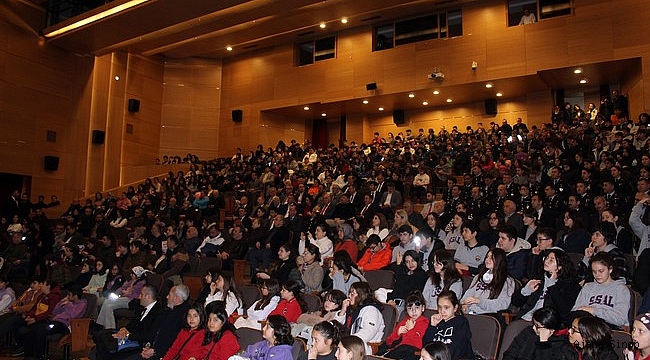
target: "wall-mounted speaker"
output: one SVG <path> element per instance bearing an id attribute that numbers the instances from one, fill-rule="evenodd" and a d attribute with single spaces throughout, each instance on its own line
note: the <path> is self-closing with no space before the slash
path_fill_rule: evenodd
<path id="1" fill-rule="evenodd" d="M 239 109 L 234 109 L 236 110 L 232 110 L 232 121 L 235 122 L 242 122 L 243 120 L 243 110 Z"/>
<path id="2" fill-rule="evenodd" d="M 404 110 L 399 110 L 399 109 L 393 111 L 393 122 L 397 125 L 404 124 L 405 122 L 405 117 Z"/>
<path id="3" fill-rule="evenodd" d="M 47 171 L 58 171 L 59 161 L 59 157 L 57 156 L 44 156 L 44 170 Z"/>
<path id="4" fill-rule="evenodd" d="M 495 99 L 486 99 L 485 102 L 485 113 L 488 115 L 497 115 L 498 112 L 497 107 L 497 100 Z"/>
<path id="5" fill-rule="evenodd" d="M 140 107 L 140 100 L 132 98 L 128 100 L 128 111 L 132 113 L 136 113 L 139 111 Z"/>
<path id="6" fill-rule="evenodd" d="M 92 133 L 92 144 L 97 144 L 99 145 L 104 144 L 105 138 L 105 131 L 99 130 L 93 130 Z"/>
<path id="7" fill-rule="evenodd" d="M 368 91 L 375 90 L 377 89 L 377 85 L 374 81 L 373 83 L 370 83 L 366 84 L 366 90 Z"/>

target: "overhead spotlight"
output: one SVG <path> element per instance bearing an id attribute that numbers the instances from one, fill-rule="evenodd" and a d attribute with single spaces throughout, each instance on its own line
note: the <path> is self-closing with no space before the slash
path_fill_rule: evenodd
<path id="1" fill-rule="evenodd" d="M 119 81 L 120 79 L 121 78 L 117 75 L 114 77 L 115 81 Z"/>
<path id="2" fill-rule="evenodd" d="M 228 51 L 232 51 L 233 50 L 232 46 L 228 45 L 227 47 L 226 45 L 226 50 Z"/>
<path id="3" fill-rule="evenodd" d="M 322 113 L 321 115 L 322 117 L 326 117 L 328 115 L 326 113 Z"/>
<path id="4" fill-rule="evenodd" d="M 427 101 L 423 101 L 422 104 L 423 106 L 427 106 L 429 103 Z"/>
<path id="5" fill-rule="evenodd" d="M 489 89 L 493 87 L 493 84 L 492 83 L 488 83 L 484 85 L 486 86 L 485 87 Z"/>
<path id="6" fill-rule="evenodd" d="M 319 25 L 319 26 L 321 29 L 325 29 L 326 28 L 326 24 L 325 22 L 321 22 Z"/>
<path id="7" fill-rule="evenodd" d="M 346 24 L 348 23 L 348 19 L 345 17 L 344 16 L 341 20 L 341 23 Z"/>
<path id="8" fill-rule="evenodd" d="M 415 94 L 413 93 L 411 93 L 407 96 L 410 98 L 414 98 L 415 96 Z"/>
<path id="9" fill-rule="evenodd" d="M 453 100 L 450 98 L 446 99 L 447 104 L 448 103 L 451 103 Z"/>
<path id="10" fill-rule="evenodd" d="M 500 92 L 497 92 L 496 95 L 497 97 L 501 97 L 504 95 Z"/>
<path id="11" fill-rule="evenodd" d="M 573 70 L 573 73 L 576 74 L 580 74 L 584 71 L 583 70 L 582 68 L 577 68 Z"/>
<path id="12" fill-rule="evenodd" d="M 308 111 L 310 109 L 309 106 L 305 106 L 304 105 L 303 110 Z"/>
<path id="13" fill-rule="evenodd" d="M 582 84 L 586 84 L 588 81 L 588 79 L 584 78 L 580 80 L 579 83 Z"/>
<path id="14" fill-rule="evenodd" d="M 433 93 L 434 95 L 438 95 L 441 93 L 437 90 L 434 90 Z"/>
<path id="15" fill-rule="evenodd" d="M 383 107 L 379 107 L 378 110 L 380 111 L 384 111 L 384 108 Z"/>
<path id="16" fill-rule="evenodd" d="M 363 104 L 367 104 L 370 102 L 367 100 L 363 100 L 362 102 Z"/>

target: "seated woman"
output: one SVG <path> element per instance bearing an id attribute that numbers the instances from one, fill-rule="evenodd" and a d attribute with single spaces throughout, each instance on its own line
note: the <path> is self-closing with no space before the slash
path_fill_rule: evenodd
<path id="1" fill-rule="evenodd" d="M 429 325 L 429 318 L 422 316 L 425 309 L 425 303 L 422 294 L 418 291 L 412 291 L 406 298 L 406 310 L 408 315 L 401 321 L 397 325 L 391 334 L 387 337 L 385 342 L 379 349 L 379 353 L 388 358 L 396 359 L 415 360 L 419 359 L 419 355 L 415 353 L 422 348 L 423 342 L 423 337 Z"/>
<path id="2" fill-rule="evenodd" d="M 348 299 L 344 300 L 341 309 L 338 314 L 340 316 L 346 316 L 347 320 L 345 325 L 349 330 L 351 335 L 355 335 L 362 339 L 365 343 L 367 353 L 371 353 L 369 342 L 380 342 L 383 336 L 384 329 L 385 325 L 381 311 L 382 305 L 376 300 L 370 287 L 367 282 L 357 282 L 352 285 L 348 294 Z"/>
<path id="3" fill-rule="evenodd" d="M 203 305 L 199 303 L 195 303 L 193 307 L 188 310 L 186 318 L 186 326 L 180 331 L 172 345 L 161 360 L 188 359 L 192 357 L 196 359 L 201 359 L 205 358 L 208 349 L 201 346 L 205 336 L 204 331 L 206 313 Z"/>
<path id="4" fill-rule="evenodd" d="M 631 281 L 631 277 L 627 261 L 623 252 L 613 243 L 616 241 L 617 231 L 616 227 L 613 223 L 604 221 L 597 224 L 591 236 L 591 243 L 584 251 L 584 256 L 582 261 L 579 265 L 579 275 L 586 283 L 594 280 L 589 267 L 589 261 L 596 253 L 605 252 L 611 256 L 613 265 L 617 270 L 618 274 L 627 281 Z"/>
<path id="5" fill-rule="evenodd" d="M 82 288 L 85 293 L 90 293 L 95 295 L 99 297 L 103 288 L 106 283 L 108 270 L 104 267 L 104 263 L 102 259 L 97 259 L 94 263 L 92 270 L 92 275 L 87 285 Z M 89 263 L 92 261 L 90 259 Z"/>
<path id="6" fill-rule="evenodd" d="M 570 343 L 574 348 L 565 359 L 572 360 L 617 360 L 618 356 L 612 346 L 612 332 L 609 326 L 601 319 L 588 315 L 573 319 L 571 326 L 568 330 Z"/>
<path id="7" fill-rule="evenodd" d="M 445 245 L 445 248 L 449 250 L 454 250 L 458 248 L 463 242 L 463 237 L 461 233 L 462 225 L 468 221 L 466 213 L 462 212 L 456 212 L 452 218 L 451 222 L 449 224 L 449 229 L 446 229 L 446 236 L 442 239 Z"/>
<path id="8" fill-rule="evenodd" d="M 321 254 L 318 246 L 310 243 L 305 246 L 305 249 L 302 255 L 303 263 L 300 267 L 301 276 L 304 287 L 303 291 L 308 292 L 319 292 L 321 289 L 321 285 L 323 280 L 324 274 L 323 268 L 321 264 Z"/>
<path id="9" fill-rule="evenodd" d="M 223 272 L 219 271 L 213 279 L 210 285 L 210 294 L 206 297 L 205 306 L 209 305 L 211 302 L 219 300 L 225 302 L 226 306 L 226 311 L 229 316 L 243 313 L 243 303 L 239 296 L 235 291 L 234 282 L 230 273 L 228 272 Z"/>
<path id="10" fill-rule="evenodd" d="M 194 357 L 198 359 L 213 360 L 226 360 L 231 356 L 235 355 L 240 349 L 237 336 L 235 333 L 235 328 L 229 321 L 229 316 L 222 303 L 216 302 L 210 304 L 206 309 L 206 328 L 201 346 L 207 349 L 206 355 L 202 357 Z"/>
<path id="11" fill-rule="evenodd" d="M 395 281 L 392 292 L 388 293 L 387 298 L 387 303 L 396 306 L 398 313 L 398 319 L 404 310 L 404 301 L 407 295 L 412 291 L 416 290 L 421 292 L 427 279 L 427 275 L 420 265 L 420 258 L 415 250 L 408 250 L 403 254 L 398 254 L 396 262 L 391 264 L 390 268 L 395 274 Z"/>
<path id="12" fill-rule="evenodd" d="M 295 252 L 290 244 L 285 244 L 280 246 L 278 253 L 279 260 L 274 267 L 269 273 L 263 272 L 257 272 L 255 275 L 256 279 L 264 280 L 274 278 L 278 281 L 279 284 L 282 284 L 289 280 L 297 280 L 300 278 L 300 274 L 297 268 Z"/>
<path id="13" fill-rule="evenodd" d="M 264 340 L 251 345 L 241 354 L 241 357 L 253 360 L 259 359 L 261 354 L 266 354 L 265 359 L 273 358 L 275 360 L 293 360 L 292 354 L 294 338 L 291 334 L 291 327 L 285 318 L 280 315 L 269 315 L 266 323 L 262 331 L 262 336 Z"/>
<path id="14" fill-rule="evenodd" d="M 307 306 L 302 297 L 300 286 L 297 282 L 290 280 L 282 285 L 280 292 L 281 299 L 277 306 L 269 313 L 269 317 L 272 315 L 281 315 L 288 321 L 292 323 L 296 322 L 302 313 L 307 311 Z"/>
<path id="15" fill-rule="evenodd" d="M 370 222 L 370 227 L 365 235 L 368 239 L 372 234 L 378 235 L 383 242 L 389 234 L 388 223 L 386 218 L 382 213 L 374 214 Z"/>
<path id="16" fill-rule="evenodd" d="M 515 289 L 515 281 L 507 275 L 505 253 L 502 249 L 494 248 L 487 253 L 484 263 L 484 267 L 474 279 L 470 287 L 465 293 L 461 301 L 463 313 L 476 314 L 495 313 L 499 311 L 507 309 L 510 304 L 512 295 Z"/>
<path id="17" fill-rule="evenodd" d="M 429 277 L 425 284 L 422 293 L 425 300 L 426 308 L 431 309 L 437 309 L 437 299 L 439 294 L 443 291 L 450 290 L 456 293 L 457 299 L 462 296 L 463 290 L 461 276 L 457 269 L 450 253 L 445 250 L 440 250 L 434 253 L 434 261 L 428 273 Z"/>
<path id="18" fill-rule="evenodd" d="M 577 281 L 575 270 L 573 263 L 569 257 L 563 250 L 556 248 L 551 248 L 545 252 L 543 271 L 538 274 L 525 285 L 519 292 L 514 294 L 512 300 L 513 305 L 520 307 L 520 317 L 527 321 L 532 321 L 533 313 L 538 309 L 545 307 L 554 307 L 558 311 L 561 318 L 565 323 L 568 323 L 570 312 L 581 289 Z"/>
<path id="19" fill-rule="evenodd" d="M 451 355 L 448 347 L 443 343 L 439 341 L 428 342 L 422 349 L 421 352 L 421 360 L 451 360 Z"/>
<path id="20" fill-rule="evenodd" d="M 325 321 L 336 321 L 342 324 L 345 322 L 345 314 L 339 314 L 343 301 L 348 298 L 346 294 L 338 290 L 332 290 L 324 296 L 323 305 L 321 309 L 314 312 L 304 313 L 300 316 L 295 324 L 292 324 L 292 335 L 308 340 L 308 345 L 309 345 L 311 330 L 315 324 Z"/>
<path id="21" fill-rule="evenodd" d="M 329 276 L 332 280 L 333 285 L 332 288 L 347 294 L 352 283 L 360 281 L 367 281 L 365 279 L 359 270 L 356 264 L 351 258 L 347 251 L 343 250 L 344 251 L 338 251 L 334 253 L 334 257 L 330 269 Z"/>
<path id="22" fill-rule="evenodd" d="M 567 355 L 573 351 L 566 334 L 566 328 L 561 317 L 559 312 L 553 307 L 543 307 L 536 310 L 532 315 L 532 326 L 526 328 L 515 337 L 509 348 L 505 351 L 503 360 L 534 359 L 544 360 L 545 359 L 566 359 Z"/>
<path id="23" fill-rule="evenodd" d="M 584 253 L 586 248 L 590 245 L 590 234 L 584 227 L 582 218 L 577 210 L 569 210 L 564 213 L 564 228 L 563 233 L 558 234 L 558 246 L 570 253 Z"/>
<path id="24" fill-rule="evenodd" d="M 454 292 L 450 291 L 443 291 L 438 297 L 438 313 L 431 316 L 430 323 L 423 338 L 424 344 L 433 341 L 440 341 L 447 345 L 450 351 L 452 360 L 461 359 L 473 359 L 474 355 L 471 345 L 471 339 L 472 335 L 468 320 L 462 314 L 459 301 Z"/>
<path id="25" fill-rule="evenodd" d="M 619 277 L 616 269 L 613 265 L 612 257 L 607 252 L 599 252 L 591 258 L 590 265 L 595 281 L 584 284 L 571 311 L 582 312 L 583 316 L 584 312 L 597 317 L 603 320 L 612 326 L 618 328 L 629 325 L 628 314 L 630 307 L 630 292 L 625 283 L 625 279 Z"/>
<path id="26" fill-rule="evenodd" d="M 96 323 L 103 326 L 106 329 L 113 329 L 116 327 L 115 318 L 113 311 L 117 309 L 127 309 L 130 301 L 138 298 L 146 282 L 144 274 L 145 274 L 144 268 L 137 266 L 132 268 L 130 275 L 130 280 L 124 283 L 116 292 L 109 295 L 103 303 L 97 319 Z"/>
<path id="27" fill-rule="evenodd" d="M 259 329 L 260 325 L 258 321 L 265 320 L 270 312 L 274 310 L 280 301 L 280 287 L 276 279 L 270 279 L 262 281 L 259 288 L 262 296 L 259 300 L 252 304 L 248 309 L 245 316 L 237 318 L 234 324 L 236 328 L 247 327 L 255 329 Z"/>

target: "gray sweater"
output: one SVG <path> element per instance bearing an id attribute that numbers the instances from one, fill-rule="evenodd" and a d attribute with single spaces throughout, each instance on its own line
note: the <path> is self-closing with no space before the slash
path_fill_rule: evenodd
<path id="1" fill-rule="evenodd" d="M 628 314 L 630 307 L 630 291 L 627 287 L 624 279 L 617 279 L 605 285 L 594 282 L 589 282 L 584 285 L 577 298 L 572 311 L 576 311 L 580 306 L 590 306 L 594 308 L 593 315 L 615 326 L 624 326 L 629 325 Z"/>

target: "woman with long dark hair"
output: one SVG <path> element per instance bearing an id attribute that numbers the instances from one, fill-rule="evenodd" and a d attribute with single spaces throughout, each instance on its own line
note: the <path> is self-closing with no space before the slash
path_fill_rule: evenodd
<path id="1" fill-rule="evenodd" d="M 433 263 L 428 272 L 429 277 L 424 286 L 422 293 L 425 300 L 426 308 L 431 309 L 437 309 L 437 296 L 443 291 L 450 290 L 454 292 L 459 299 L 462 295 L 463 291 L 461 276 L 455 265 L 454 260 L 449 252 L 445 250 L 440 250 L 434 253 L 434 258 Z"/>
<path id="2" fill-rule="evenodd" d="M 553 307 L 542 307 L 534 312 L 531 319 L 533 325 L 526 328 L 516 336 L 511 345 L 504 353 L 503 360 L 534 359 L 544 360 L 549 359 L 566 360 L 573 351 L 571 346 L 568 340 L 566 327 L 559 312 Z"/>
<path id="3" fill-rule="evenodd" d="M 347 294 L 351 285 L 352 284 L 359 281 L 367 281 L 365 279 L 359 270 L 355 262 L 351 259 L 349 253 L 346 251 L 342 250 L 334 253 L 334 257 L 330 269 L 329 276 L 332 280 L 334 290 L 339 290 Z"/>
<path id="4" fill-rule="evenodd" d="M 382 305 L 376 299 L 368 283 L 366 282 L 357 282 L 351 285 L 348 295 L 348 299 L 344 300 L 339 314 L 346 314 L 347 320 L 345 325 L 350 331 L 350 335 L 355 335 L 362 339 L 366 344 L 366 351 L 371 354 L 368 342 L 379 342 L 382 338 L 385 325 L 381 311 Z"/>
<path id="5" fill-rule="evenodd" d="M 476 314 L 493 313 L 507 309 L 510 304 L 511 298 L 515 288 L 515 283 L 513 279 L 507 275 L 506 262 L 506 254 L 502 249 L 494 248 L 487 253 L 484 263 L 484 267 L 474 279 L 461 300 L 462 308 L 464 313 Z"/>
<path id="6" fill-rule="evenodd" d="M 268 315 L 280 315 L 286 318 L 286 320 L 292 323 L 295 323 L 302 313 L 307 312 L 307 305 L 303 299 L 300 284 L 293 280 L 289 280 L 282 285 L 280 292 L 281 300 L 273 311 Z"/>
<path id="7" fill-rule="evenodd" d="M 240 356 L 250 359 L 256 359 L 260 358 L 260 354 L 265 354 L 265 359 L 271 358 L 275 360 L 293 360 L 292 353 L 294 339 L 291 333 L 291 328 L 286 318 L 280 315 L 270 315 L 262 331 L 263 340 L 249 346 Z"/>
<path id="8" fill-rule="evenodd" d="M 237 336 L 235 333 L 235 327 L 229 322 L 228 315 L 225 308 L 225 303 L 221 301 L 216 301 L 209 304 L 206 310 L 206 328 L 201 346 L 207 348 L 207 355 L 201 358 L 208 360 L 226 360 L 231 356 L 236 354 L 240 349 Z"/>
<path id="9" fill-rule="evenodd" d="M 577 210 L 569 210 L 564 213 L 564 232 L 559 237 L 558 246 L 565 250 L 566 252 L 575 253 L 583 253 L 590 243 L 590 234 L 584 227 L 582 218 Z"/>
<path id="10" fill-rule="evenodd" d="M 246 312 L 247 317 L 238 317 L 234 324 L 236 328 L 247 327 L 257 329 L 259 329 L 259 320 L 265 320 L 270 312 L 273 311 L 280 301 L 280 286 L 276 279 L 267 279 L 262 281 L 259 287 L 262 297 L 251 305 Z"/>
<path id="11" fill-rule="evenodd" d="M 179 333 L 172 345 L 161 360 L 187 360 L 193 357 L 196 359 L 203 359 L 207 353 L 201 345 L 204 339 L 205 318 L 206 318 L 204 306 L 196 302 L 188 311 L 186 317 L 186 325 Z"/>
<path id="12" fill-rule="evenodd" d="M 598 318 L 591 316 L 585 316 L 574 319 L 568 331 L 569 335 L 569 341 L 575 350 L 569 353 L 569 360 L 617 360 L 618 356 L 612 346 L 612 333 L 610 328 L 605 322 Z"/>

